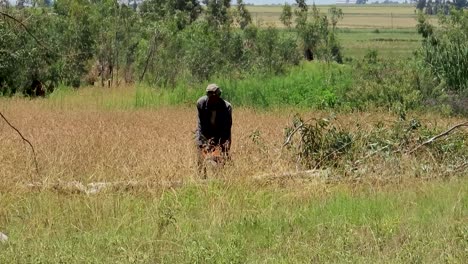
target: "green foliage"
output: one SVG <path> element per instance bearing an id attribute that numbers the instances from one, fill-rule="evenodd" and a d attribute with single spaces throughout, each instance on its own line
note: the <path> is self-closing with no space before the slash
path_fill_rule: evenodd
<path id="1" fill-rule="evenodd" d="M 286 127 L 286 140 L 287 144 L 291 144 L 289 142 L 296 132 L 300 137 L 298 145 L 294 150 L 296 153 L 298 162 L 307 169 L 315 169 L 323 167 L 331 166 L 337 163 L 339 159 L 351 149 L 354 140 L 352 134 L 334 125 L 330 119 L 323 119 L 317 120 L 313 123 L 309 121 L 305 121 L 299 116 L 297 115 L 293 118 L 292 127 Z"/>
<path id="2" fill-rule="evenodd" d="M 326 65 L 318 63 L 304 63 L 287 71 L 284 75 L 275 75 L 269 74 L 262 76 L 257 75 L 240 80 L 221 78 L 216 78 L 213 80 L 222 86 L 224 96 L 235 105 L 259 108 L 279 108 L 291 106 L 307 109 L 313 108 L 317 109 L 335 107 L 343 103 L 337 96 L 341 90 L 347 90 L 351 82 L 349 72 L 349 68 L 334 64 Z"/>
<path id="3" fill-rule="evenodd" d="M 376 156 L 388 160 L 403 159 L 405 154 L 418 155 L 417 149 L 427 140 L 441 133 L 442 131 L 430 128 L 417 119 L 405 120 L 399 120 L 386 125 L 380 121 L 375 124 L 367 124 L 372 128 L 365 131 L 359 127 L 354 131 L 340 127 L 340 123 L 332 116 L 328 118 L 305 120 L 296 114 L 292 121 L 292 125 L 285 128 L 285 145 L 293 152 L 293 161 L 307 169 L 315 169 L 323 167 L 331 167 L 356 170 L 358 166 L 363 166 L 369 157 Z M 468 135 L 462 133 L 443 140 L 436 141 L 424 147 L 431 157 L 439 161 L 438 166 L 449 167 L 466 162 L 464 157 L 468 154 L 468 149 L 464 146 L 468 139 Z"/>
<path id="4" fill-rule="evenodd" d="M 256 73 L 241 79 L 226 77 L 225 73 L 209 80 L 221 86 L 223 91 L 223 97 L 238 107 L 242 106 L 260 109 L 270 109 L 292 107 L 307 109 L 325 109 L 339 106 L 345 104 L 338 95 L 348 89 L 352 82 L 350 78 L 350 69 L 342 65 L 331 64 L 327 65 L 319 63 L 305 63 L 288 70 L 280 75 L 268 73 L 262 74 Z M 205 82 L 192 88 L 187 88 L 186 82 L 177 82 L 173 89 L 156 89 L 142 85 L 138 86 L 134 101 L 136 107 L 155 107 L 163 105 L 192 105 L 202 95 L 207 83 Z"/>
<path id="5" fill-rule="evenodd" d="M 364 109 L 368 107 L 383 107 L 395 112 L 403 117 L 406 113 L 406 111 L 417 108 L 420 104 L 422 99 L 421 92 L 413 83 L 418 73 L 414 71 L 414 65 L 401 61 L 388 61 L 379 59 L 378 54 L 376 50 L 370 50 L 363 60 L 356 62 L 354 70 L 355 82 L 351 89 L 344 94 L 345 100 L 354 108 Z"/>
<path id="6" fill-rule="evenodd" d="M 215 28 L 223 27 L 225 26 L 229 26 L 231 22 L 231 18 L 229 12 L 230 4 L 231 0 L 203 0 L 203 1 L 206 6 L 206 19 L 210 24 L 212 26 Z"/>
<path id="7" fill-rule="evenodd" d="M 76 87 L 80 86 L 81 77 L 87 73 L 88 61 L 92 58 L 95 51 L 95 46 L 97 39 L 96 18 L 94 15 L 95 10 L 91 4 L 87 1 L 82 0 L 78 1 L 65 0 L 63 1 L 57 1 L 54 5 L 54 10 L 57 15 L 57 20 L 53 31 L 56 42 L 56 53 L 61 55 L 58 62 L 58 69 L 61 81 L 68 85 Z"/>
<path id="8" fill-rule="evenodd" d="M 449 89 L 455 92 L 461 92 L 468 91 L 468 13 L 463 10 L 452 10 L 450 17 L 440 16 L 439 19 L 440 29 L 435 29 L 429 25 L 423 16 L 420 16 L 418 28 L 424 39 L 423 46 L 421 52 L 423 58 L 426 66 L 430 69 L 431 73 L 436 76 L 439 82 L 444 82 Z"/>
<path id="9" fill-rule="evenodd" d="M 283 7 L 282 12 L 280 17 L 280 21 L 288 28 L 290 28 L 292 24 L 292 18 L 293 14 L 291 6 L 287 3 L 285 3 Z"/>
<path id="10" fill-rule="evenodd" d="M 200 2 L 197 0 L 148 0 L 143 2 L 140 8 L 141 16 L 149 23 L 167 19 L 171 20 L 175 20 L 178 28 L 181 29 L 190 24 L 194 22 L 199 17 L 202 12 L 202 8 Z"/>
<path id="11" fill-rule="evenodd" d="M 336 23 L 341 16 L 339 12 L 331 12 L 333 28 L 329 31 L 327 17 L 318 15 L 318 10 L 314 7 L 314 22 L 302 24 L 300 32 L 286 32 L 273 28 L 257 28 L 251 24 L 251 18 L 243 1 L 239 1 L 233 13 L 230 9 L 230 1 L 203 1 L 206 6 L 203 17 L 199 15 L 202 11 L 199 0 L 184 0 L 144 1 L 138 12 L 115 0 L 79 1 L 64 0 L 54 2 L 53 7 L 14 9 L 10 12 L 20 20 L 29 16 L 26 26 L 34 36 L 41 36 L 42 42 L 38 43 L 15 22 L 2 20 L 1 30 L 4 35 L 1 52 L 6 53 L 2 66 L 2 93 L 21 92 L 35 83 L 40 83 L 52 89 L 60 84 L 76 87 L 83 85 L 119 85 L 123 80 L 127 83 L 142 81 L 153 86 L 164 87 L 175 87 L 182 83 L 192 86 L 221 75 L 231 78 L 241 78 L 254 74 L 266 75 L 284 73 L 289 66 L 298 65 L 300 60 L 300 45 L 304 49 L 312 47 L 320 59 L 341 61 L 340 47 L 334 34 Z M 25 64 L 22 68 L 35 69 L 23 74 L 15 74 L 17 63 Z M 307 20 L 307 6 L 304 1 L 300 14 Z M 233 20 L 238 24 L 242 31 L 237 30 L 232 27 Z M 301 36 L 303 44 L 297 43 L 297 34 Z M 20 32 L 21 36 L 14 34 L 15 30 Z M 27 42 L 27 46 L 19 44 Z"/>
<path id="12" fill-rule="evenodd" d="M 84 84 L 118 85 L 122 81 L 128 82 L 142 81 L 154 86 L 165 87 L 173 87 L 183 82 L 195 84 L 221 74 L 237 77 L 255 72 L 263 74 L 284 72 L 288 65 L 297 65 L 299 61 L 297 46 L 294 35 L 271 28 L 267 29 L 258 29 L 250 25 L 251 17 L 242 1 L 239 2 L 235 13 L 229 11 L 230 1 L 205 1 L 207 7 L 205 15 L 200 19 L 201 6 L 198 0 L 183 0 L 145 1 L 138 12 L 113 0 L 88 1 L 82 0 L 76 1 L 65 0 L 55 2 L 53 8 L 26 8 L 19 11 L 15 9 L 10 10 L 19 20 L 29 16 L 26 26 L 34 36 L 41 36 L 42 42 L 38 43 L 18 24 L 13 21 L 1 20 L 1 31 L 6 36 L 2 40 L 1 52 L 5 53 L 4 62 L 0 66 L 3 73 L 1 81 L 2 93 L 21 92 L 35 83 L 39 83 L 52 88 L 61 83 L 69 86 L 78 87 Z M 25 64 L 22 68 L 34 69 L 19 75 L 14 73 L 19 62 Z M 243 31 L 232 30 L 231 25 L 234 18 Z M 20 32 L 21 36 L 13 32 Z"/>
<path id="13" fill-rule="evenodd" d="M 245 29 L 252 21 L 252 19 L 250 13 L 247 9 L 243 1 L 244 0 L 237 0 L 237 4 L 234 16 L 237 23 L 241 29 Z"/>
<path id="14" fill-rule="evenodd" d="M 56 49 L 54 45 L 49 45 L 44 41 L 56 38 L 55 32 L 49 29 L 50 24 L 56 24 L 56 18 L 47 16 L 41 18 L 42 10 L 28 10 L 25 9 L 12 13 L 12 16 L 30 17 L 24 24 L 29 29 L 27 31 L 16 23 L 8 18 L 4 17 L 0 21 L 0 55 L 0 94 L 25 93 L 29 93 L 31 89 L 36 88 L 34 84 L 38 82 L 42 82 L 43 88 L 52 87 L 58 80 L 57 72 L 58 70 Z M 31 38 L 30 33 L 39 36 L 37 39 Z M 30 24 L 35 26 L 29 28 Z"/>
<path id="15" fill-rule="evenodd" d="M 339 20 L 341 20 L 343 16 L 342 10 L 334 7 L 329 10 L 330 18 L 326 15 L 320 13 L 318 8 L 314 4 L 312 10 L 311 17 L 308 16 L 307 8 L 297 9 L 295 13 L 296 15 L 296 29 L 300 38 L 305 57 L 309 60 L 313 60 L 315 57 L 329 61 L 335 61 L 342 63 L 341 49 L 336 36 L 336 26 Z M 332 26 L 331 30 L 329 27 L 330 23 Z"/>

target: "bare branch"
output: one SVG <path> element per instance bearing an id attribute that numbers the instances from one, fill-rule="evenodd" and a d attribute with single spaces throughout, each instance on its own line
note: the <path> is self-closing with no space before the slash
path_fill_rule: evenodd
<path id="1" fill-rule="evenodd" d="M 468 121 L 460 124 L 458 124 L 452 127 L 448 130 L 429 139 L 424 142 L 416 147 L 407 154 L 411 154 L 413 153 L 421 147 L 426 145 L 430 144 L 436 140 L 440 138 L 448 135 L 454 130 L 461 127 L 466 126 L 468 127 Z"/>
<path id="2" fill-rule="evenodd" d="M 142 82 L 146 73 L 149 63 L 152 57 L 153 57 L 156 50 L 157 41 L 159 37 L 159 33 L 160 32 L 156 31 L 154 36 L 153 41 L 150 47 L 149 54 L 148 54 L 146 62 L 145 61 L 145 66 L 139 81 Z"/>
<path id="3" fill-rule="evenodd" d="M 290 144 L 290 142 L 295 133 L 297 133 L 304 125 L 304 123 L 302 123 L 294 129 L 289 135 L 285 141 L 282 147 L 283 148 L 289 144 Z"/>
<path id="4" fill-rule="evenodd" d="M 19 134 L 23 141 L 24 141 L 27 143 L 28 143 L 32 150 L 33 154 L 36 171 L 39 177 L 39 171 L 37 159 L 36 153 L 34 148 L 30 141 L 24 137 L 20 131 L 11 124 L 1 112 L 0 111 L 0 115 L 7 124 L 14 130 Z"/>
<path id="5" fill-rule="evenodd" d="M 26 25 L 22 22 L 16 18 L 4 12 L 0 11 L 0 14 L 14 21 L 23 27 L 28 34 L 43 48 L 46 49 L 48 49 L 35 35 L 31 33 Z"/>
<path id="6" fill-rule="evenodd" d="M 318 169 L 323 162 L 331 156 L 337 153 L 347 147 L 353 143 L 353 141 L 350 141 L 339 148 L 335 150 L 321 159 L 315 166 L 314 169 Z"/>
<path id="7" fill-rule="evenodd" d="M 323 180 L 329 176 L 330 172 L 329 170 L 323 170 L 311 169 L 313 170 L 291 171 L 272 173 L 270 173 L 259 175 L 254 176 L 253 179 L 258 181 L 259 180 L 274 180 L 281 179 L 279 180 L 286 179 L 310 179 Z"/>

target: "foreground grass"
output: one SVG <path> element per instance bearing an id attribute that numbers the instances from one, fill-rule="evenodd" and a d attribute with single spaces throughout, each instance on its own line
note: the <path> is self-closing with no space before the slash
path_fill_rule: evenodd
<path id="1" fill-rule="evenodd" d="M 468 243 L 468 186 L 466 177 L 449 181 L 417 182 L 388 186 L 352 187 L 348 185 L 301 185 L 287 184 L 283 187 L 265 186 L 237 183 L 233 184 L 212 182 L 206 185 L 194 185 L 167 191 L 144 191 L 128 193 L 103 193 L 96 196 L 66 195 L 45 191 L 37 193 L 0 193 L 0 229 L 10 236 L 9 243 L 0 244 L 0 263 L 308 263 L 312 262 L 405 263 L 429 262 L 434 263 L 464 263 Z"/>

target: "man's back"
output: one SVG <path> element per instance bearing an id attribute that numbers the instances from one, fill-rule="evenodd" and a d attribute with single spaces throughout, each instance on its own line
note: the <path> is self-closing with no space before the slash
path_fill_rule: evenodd
<path id="1" fill-rule="evenodd" d="M 197 140 L 200 145 L 206 143 L 205 141 L 211 139 L 217 144 L 223 144 L 227 141 L 231 141 L 232 112 L 232 107 L 230 103 L 220 98 L 214 103 L 210 103 L 208 96 L 202 96 L 197 102 L 198 117 L 197 136 Z"/>

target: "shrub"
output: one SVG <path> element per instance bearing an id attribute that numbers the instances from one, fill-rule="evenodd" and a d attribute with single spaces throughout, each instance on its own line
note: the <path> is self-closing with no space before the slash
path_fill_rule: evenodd
<path id="1" fill-rule="evenodd" d="M 440 28 L 435 28 L 429 25 L 424 16 L 420 14 L 418 28 L 419 32 L 423 35 L 424 39 L 423 45 L 420 53 L 425 63 L 425 65 L 438 80 L 439 82 L 443 82 L 449 89 L 455 92 L 463 92 L 468 90 L 468 14 L 463 10 L 457 10 L 453 9 L 450 16 L 446 16 L 440 15 L 439 20 Z"/>

